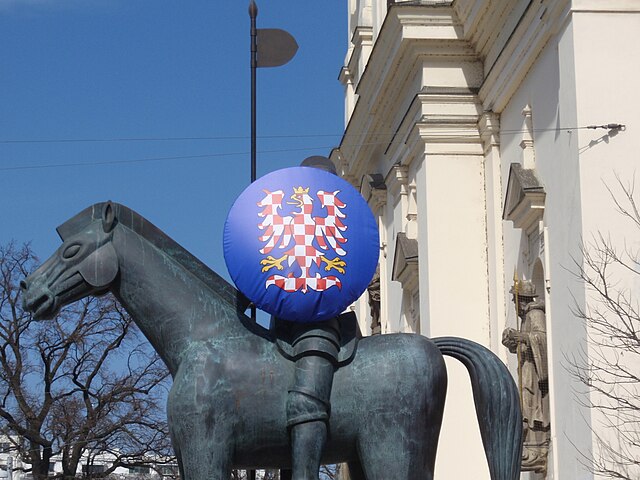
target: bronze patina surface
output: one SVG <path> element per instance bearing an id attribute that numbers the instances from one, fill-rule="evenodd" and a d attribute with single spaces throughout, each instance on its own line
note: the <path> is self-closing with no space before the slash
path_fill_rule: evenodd
<path id="1" fill-rule="evenodd" d="M 167 406 L 169 425 L 183 480 L 229 480 L 232 468 L 291 468 L 290 438 L 287 429 L 287 392 L 293 382 L 295 365 L 284 346 L 278 347 L 277 329 L 267 332 L 243 314 L 248 304 L 236 289 L 137 213 L 124 206 L 107 202 L 87 208 L 58 228 L 64 244 L 22 284 L 24 302 L 37 318 L 52 318 L 62 306 L 84 297 L 112 291 L 168 366 L 174 380 Z M 390 334 L 362 338 L 354 348 L 343 355 L 332 382 L 328 439 L 322 455 L 322 463 L 348 462 L 353 480 L 371 479 L 400 480 L 432 479 L 437 445 L 445 400 L 447 377 L 442 354 L 460 359 L 470 372 L 480 427 L 492 480 L 514 480 L 519 477 L 522 425 L 517 388 L 503 363 L 491 352 L 477 343 L 457 338 L 430 339 L 415 334 Z"/>

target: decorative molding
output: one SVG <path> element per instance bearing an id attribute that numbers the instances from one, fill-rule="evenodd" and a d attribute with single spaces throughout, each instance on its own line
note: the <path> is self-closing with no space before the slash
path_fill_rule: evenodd
<path id="1" fill-rule="evenodd" d="M 525 117 L 524 126 L 523 138 L 519 145 L 523 151 L 523 160 L 522 164 L 524 169 L 535 169 L 535 154 L 533 134 L 533 128 L 532 111 L 531 106 L 527 104 L 522 111 L 522 115 Z"/>
<path id="2" fill-rule="evenodd" d="M 340 71 L 338 78 L 339 82 L 344 86 L 350 85 L 353 84 L 354 77 L 353 73 L 348 66 L 343 66 Z"/>
<path id="3" fill-rule="evenodd" d="M 500 120 L 499 115 L 491 111 L 485 111 L 480 117 L 478 124 L 478 129 L 483 143 L 485 155 L 491 148 L 500 146 Z"/>
<path id="4" fill-rule="evenodd" d="M 417 203 L 417 187 L 415 178 L 412 178 L 408 185 L 408 201 L 406 217 L 407 222 L 406 233 L 408 238 L 413 239 L 417 239 L 418 235 L 418 225 L 417 218 L 418 220 Z"/>
<path id="5" fill-rule="evenodd" d="M 387 187 L 385 183 L 383 175 L 377 173 L 373 174 L 368 174 L 363 177 L 361 184 L 360 192 L 370 206 L 374 213 L 379 211 L 387 202 Z"/>
<path id="6" fill-rule="evenodd" d="M 520 163 L 512 163 L 510 169 L 505 197 L 505 201 L 503 213 L 503 220 L 508 220 L 512 221 L 515 228 L 520 228 L 524 230 L 528 233 L 534 228 L 538 228 L 538 223 L 542 218 L 544 213 L 546 193 L 542 184 L 538 178 L 534 169 L 525 169 Z"/>
<path id="7" fill-rule="evenodd" d="M 414 157 L 406 155 L 408 145 L 419 159 L 424 153 L 424 143 L 434 141 L 443 144 L 435 148 L 437 154 L 446 144 L 451 154 L 482 154 L 482 148 L 477 129 L 478 118 L 482 111 L 477 92 L 482 82 L 482 62 L 475 54 L 473 46 L 463 39 L 463 32 L 452 7 L 439 2 L 435 6 L 410 2 L 395 5 L 388 12 L 374 42 L 369 59 L 363 72 L 353 72 L 350 58 L 349 69 L 354 77 L 355 105 L 349 107 L 348 122 L 340 146 L 349 161 L 352 174 L 359 178 L 370 170 L 371 157 L 381 160 L 388 168 L 395 163 L 410 164 Z M 465 144 L 459 149 L 456 144 L 458 137 Z M 375 132 L 393 132 L 392 135 L 380 135 Z"/>
<path id="8" fill-rule="evenodd" d="M 406 165 L 394 164 L 386 177 L 385 182 L 389 189 L 389 191 L 395 200 L 398 196 L 405 197 L 408 195 L 408 168 Z"/>
<path id="9" fill-rule="evenodd" d="M 399 163 L 414 168 L 413 162 L 422 158 L 425 152 L 425 145 L 429 144 L 429 152 L 433 153 L 442 147 L 431 148 L 435 142 L 446 148 L 453 154 L 460 152 L 456 145 L 460 143 L 466 144 L 461 149 L 466 153 L 482 154 L 481 141 L 478 132 L 478 119 L 481 113 L 481 106 L 476 93 L 476 89 L 465 87 L 443 87 L 423 86 L 419 92 L 412 98 L 406 109 L 399 110 L 388 129 L 394 133 L 387 141 L 384 152 L 388 165 Z"/>
<path id="10" fill-rule="evenodd" d="M 371 44 L 373 37 L 373 28 L 370 26 L 357 26 L 352 37 L 352 44 L 357 47 L 362 46 L 366 44 Z"/>
<path id="11" fill-rule="evenodd" d="M 367 63 L 372 50 L 373 40 L 373 28 L 370 26 L 357 26 L 352 37 L 351 42 L 353 46 L 346 66 L 342 67 L 349 72 L 349 83 L 356 84 L 358 83 Z M 341 76 L 339 78 L 342 84 L 346 85 Z"/>
<path id="12" fill-rule="evenodd" d="M 415 180 L 411 180 L 408 185 L 409 195 L 409 206 L 408 211 L 406 217 L 409 222 L 417 220 L 417 186 Z"/>
<path id="13" fill-rule="evenodd" d="M 380 232 L 380 250 L 383 257 L 387 258 L 387 245 L 384 231 L 380 225 L 381 219 L 384 215 L 384 207 L 387 202 L 387 187 L 385 183 L 384 178 L 381 174 L 369 174 L 364 176 L 361 183 L 360 193 L 365 199 L 373 212 L 378 218 Z"/>
<path id="14" fill-rule="evenodd" d="M 351 169 L 348 161 L 342 153 L 339 148 L 334 148 L 331 152 L 329 157 L 336 167 L 338 175 L 353 185 L 358 190 L 359 186 L 355 177 L 355 176 L 351 174 Z"/>

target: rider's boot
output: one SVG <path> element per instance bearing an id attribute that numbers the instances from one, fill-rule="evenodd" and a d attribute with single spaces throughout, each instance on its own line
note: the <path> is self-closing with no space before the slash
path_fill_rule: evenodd
<path id="1" fill-rule="evenodd" d="M 292 450 L 292 480 L 319 480 L 319 472 L 322 452 L 327 438 L 327 423 L 322 420 L 316 420 L 295 425 L 291 427 L 290 431 Z"/>
<path id="2" fill-rule="evenodd" d="M 292 449 L 292 480 L 318 480 L 321 457 L 328 434 L 328 425 L 330 414 L 330 397 L 334 372 L 336 367 L 340 342 L 337 320 L 317 324 L 297 327 L 293 344 L 296 356 L 294 383 L 288 394 L 287 409 L 287 425 L 289 429 Z"/>

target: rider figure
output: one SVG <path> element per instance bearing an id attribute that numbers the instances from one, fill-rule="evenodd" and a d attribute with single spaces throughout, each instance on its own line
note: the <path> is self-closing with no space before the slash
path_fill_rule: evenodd
<path id="1" fill-rule="evenodd" d="M 292 480 L 318 480 L 321 457 L 328 433 L 328 425 L 330 414 L 330 398 L 334 373 L 337 367 L 340 347 L 340 331 L 337 318 L 326 321 L 314 323 L 295 323 L 290 326 L 295 365 L 293 384 L 288 393 L 286 410 L 288 431 L 290 436 L 292 452 Z M 334 164 L 325 157 L 309 157 L 302 162 L 301 166 L 315 167 L 336 174 Z"/>
<path id="2" fill-rule="evenodd" d="M 287 417 L 287 425 L 290 436 L 292 452 L 292 480 L 318 480 L 322 452 L 327 438 L 330 413 L 330 398 L 334 372 L 337 366 L 340 338 L 338 320 L 334 318 L 328 321 L 309 324 L 295 324 L 291 326 L 292 342 L 295 364 L 295 368 L 293 384 L 288 393 L 286 409 Z"/>

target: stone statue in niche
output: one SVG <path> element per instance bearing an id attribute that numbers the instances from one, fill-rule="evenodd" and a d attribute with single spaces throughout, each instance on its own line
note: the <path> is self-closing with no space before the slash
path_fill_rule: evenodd
<path id="1" fill-rule="evenodd" d="M 545 308 L 544 302 L 538 299 L 535 286 L 532 281 L 519 281 L 511 291 L 518 315 L 521 320 L 520 329 L 506 328 L 502 336 L 502 343 L 513 353 L 518 355 L 518 376 L 521 395 L 524 435 L 524 445 L 522 461 L 522 470 L 546 474 L 548 449 L 550 441 L 549 391 Z"/>
<path id="2" fill-rule="evenodd" d="M 380 280 L 380 267 L 378 266 L 375 273 L 367 289 L 369 301 L 368 302 L 370 307 L 371 323 L 371 334 L 376 335 L 381 333 L 380 312 L 381 301 Z"/>

